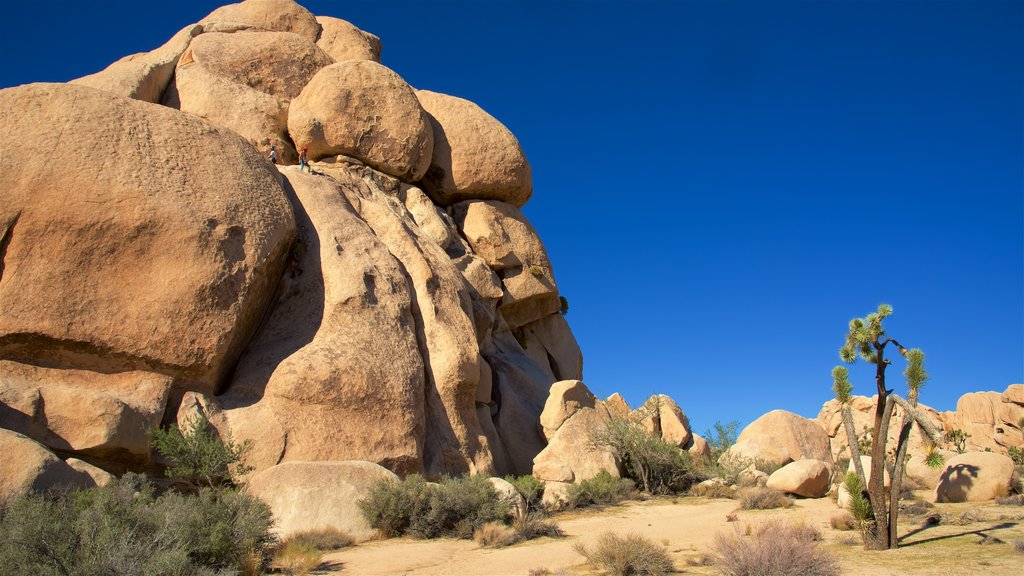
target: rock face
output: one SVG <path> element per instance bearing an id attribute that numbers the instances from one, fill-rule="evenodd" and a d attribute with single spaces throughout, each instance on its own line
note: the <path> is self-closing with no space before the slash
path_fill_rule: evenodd
<path id="1" fill-rule="evenodd" d="M 1024 447 L 1024 435 L 1020 427 L 1024 414 L 1024 402 L 1014 401 L 1019 398 L 1021 385 L 1011 385 L 1004 393 L 994 392 L 978 392 L 965 394 L 958 399 L 956 411 L 943 413 L 942 418 L 946 431 L 960 429 L 968 435 L 965 449 L 981 451 L 988 450 L 1005 454 L 1010 447 Z"/>
<path id="2" fill-rule="evenodd" d="M 987 501 L 1008 494 L 1014 469 L 1013 461 L 1009 457 L 999 454 L 984 452 L 968 452 L 949 459 L 940 475 L 939 483 L 936 489 L 936 502 L 974 502 Z"/>
<path id="3" fill-rule="evenodd" d="M 799 460 L 790 463 L 777 470 L 768 477 L 766 486 L 783 492 L 809 498 L 820 498 L 825 496 L 829 489 L 829 481 L 831 474 L 830 468 L 823 462 L 819 460 Z"/>
<path id="4" fill-rule="evenodd" d="M 846 430 L 842 422 L 841 405 L 834 399 L 824 404 L 816 420 L 823 427 L 828 435 L 832 454 L 834 459 L 850 457 Z M 876 397 L 852 396 L 850 402 L 855 432 L 860 436 L 867 435 L 870 439 L 870 432 L 873 428 Z M 922 460 L 930 444 L 915 423 L 909 439 L 908 452 L 912 458 Z M 890 424 L 887 446 L 895 446 L 899 435 L 902 422 L 902 411 L 897 408 L 894 412 Z M 923 404 L 918 404 L 918 411 L 926 415 L 937 429 L 942 429 L 942 420 L 937 411 Z"/>
<path id="5" fill-rule="evenodd" d="M 434 147 L 429 169 L 423 178 L 423 184 L 426 190 L 438 203 L 446 205 L 469 199 L 494 199 L 522 208 L 532 194 L 531 169 L 517 140 L 507 128 L 475 104 L 464 99 L 419 89 L 415 94 L 430 117 L 434 135 Z"/>
<path id="6" fill-rule="evenodd" d="M 22 435 L 5 429 L 0 429 L 0 503 L 12 497 L 32 493 L 41 493 L 51 489 L 70 488 L 87 488 L 95 485 L 95 481 L 86 473 L 75 470 L 41 445 Z"/>
<path id="7" fill-rule="evenodd" d="M 175 111 L 119 97 L 87 87 L 56 84 L 35 84 L 0 91 L 0 227 L 5 247 L 0 288 L 0 357 L 109 373 L 144 371 L 174 377 L 176 386 L 213 391 L 229 370 L 261 319 L 281 272 L 294 229 L 292 210 L 271 167 L 241 138 Z"/>
<path id="8" fill-rule="evenodd" d="M 728 450 L 727 454 L 758 460 L 774 465 L 784 465 L 790 462 L 807 459 L 819 460 L 830 465 L 832 461 L 828 437 L 822 427 L 814 421 L 783 410 L 775 410 L 764 415 L 753 422 L 742 431 L 734 445 Z"/>
<path id="9" fill-rule="evenodd" d="M 665 395 L 657 395 L 652 397 L 641 407 L 634 412 L 634 416 L 641 422 L 648 431 L 666 442 L 685 450 L 689 449 L 693 444 L 694 439 L 686 416 L 676 403 L 669 397 Z"/>
<path id="10" fill-rule="evenodd" d="M 366 522 L 357 505 L 358 501 L 367 497 L 374 484 L 380 481 L 397 481 L 397 476 L 381 466 L 368 462 L 290 462 L 272 467 L 252 477 L 247 484 L 248 492 L 266 502 L 274 515 L 276 529 L 283 539 L 297 532 L 333 527 L 344 531 L 358 541 L 364 541 L 373 537 L 375 532 Z"/>
<path id="11" fill-rule="evenodd" d="M 604 469 L 618 478 L 621 465 L 613 455 L 605 449 L 593 446 L 592 433 L 603 428 L 610 418 L 608 411 L 580 381 L 555 382 L 540 419 L 545 433 L 549 440 L 547 447 L 533 460 L 533 475 L 539 479 L 552 482 L 577 483 L 592 478 Z"/>
<path id="12" fill-rule="evenodd" d="M 71 85 L 39 84 L 0 91 L 0 424 L 23 433 L 64 456 L 110 471 L 154 469 L 144 429 L 206 416 L 221 438 L 253 442 L 246 458 L 257 474 L 294 461 L 369 461 L 401 474 L 530 473 L 535 458 L 548 444 L 539 421 L 553 382 L 582 379 L 582 355 L 562 312 L 551 263 L 536 231 L 518 209 L 531 194 L 529 166 L 517 142 L 497 120 L 469 102 L 437 94 L 435 125 L 412 88 L 379 62 L 380 40 L 341 20 L 315 16 L 291 0 L 250 0 L 220 8 L 152 52 L 131 56 Z M 434 136 L 442 124 L 450 157 L 438 189 L 420 181 L 432 165 Z M 315 175 L 298 171 L 294 144 L 308 147 Z M 588 417 L 558 426 L 581 437 Z M 271 144 L 277 149 L 278 167 L 265 160 Z M 570 465 L 573 476 L 590 474 L 583 464 Z"/>
<path id="13" fill-rule="evenodd" d="M 300 147 L 308 147 L 310 159 L 319 159 L 339 154 L 355 158 L 385 173 L 409 182 L 419 180 L 429 167 L 434 136 L 427 119 L 413 91 L 398 74 L 375 62 L 366 60 L 350 60 L 336 63 L 319 71 L 292 102 L 288 118 L 288 129 L 292 140 Z"/>

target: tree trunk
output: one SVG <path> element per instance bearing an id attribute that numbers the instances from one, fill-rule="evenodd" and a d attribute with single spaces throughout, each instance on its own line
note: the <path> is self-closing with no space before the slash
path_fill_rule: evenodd
<path id="1" fill-rule="evenodd" d="M 892 484 L 889 507 L 889 539 L 888 546 L 890 550 L 898 548 L 898 527 L 899 504 L 903 475 L 905 471 L 905 459 L 908 447 L 913 418 L 909 411 L 904 410 L 900 432 L 898 440 L 892 477 Z M 911 407 L 916 407 L 919 394 L 917 390 L 911 390 L 908 394 L 908 402 Z"/>
<path id="2" fill-rule="evenodd" d="M 884 346 L 876 342 L 876 383 L 878 392 L 872 436 L 872 454 L 871 473 L 868 488 L 869 497 L 875 521 L 865 531 L 865 548 L 869 550 L 888 549 L 888 512 L 884 486 L 887 428 L 891 413 L 892 402 L 887 400 L 889 394 L 885 387 L 885 361 L 882 354 Z"/>

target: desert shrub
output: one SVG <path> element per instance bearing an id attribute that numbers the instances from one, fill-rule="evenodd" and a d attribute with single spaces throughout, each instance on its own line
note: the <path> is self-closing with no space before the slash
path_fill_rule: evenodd
<path id="1" fill-rule="evenodd" d="M 564 532 L 553 522 L 546 519 L 541 513 L 533 511 L 515 514 L 511 526 L 517 537 L 517 541 L 526 541 L 545 536 L 554 537 L 560 537 L 564 536 Z"/>
<path id="2" fill-rule="evenodd" d="M 711 498 L 723 498 L 732 499 L 736 497 L 736 490 L 730 486 L 719 482 L 712 481 L 707 483 L 700 483 L 693 486 L 689 489 L 689 494 L 693 496 Z"/>
<path id="3" fill-rule="evenodd" d="M 148 431 L 153 449 L 171 461 L 171 465 L 166 469 L 166 476 L 179 479 L 194 486 L 215 486 L 231 481 L 232 477 L 246 473 L 251 469 L 240 464 L 241 459 L 250 446 L 249 442 L 238 444 L 221 439 L 211 427 L 207 418 L 201 414 L 191 421 L 184 432 L 174 426 L 165 428 L 155 427 Z"/>
<path id="4" fill-rule="evenodd" d="M 740 455 L 735 453 L 726 453 L 717 460 L 713 470 L 716 475 L 723 479 L 726 484 L 731 485 L 739 484 L 741 474 L 754 463 L 752 459 Z"/>
<path id="5" fill-rule="evenodd" d="M 316 529 L 306 530 L 294 533 L 287 538 L 285 542 L 292 542 L 307 543 L 321 551 L 329 551 L 338 550 L 350 546 L 354 544 L 354 540 L 349 534 L 338 528 L 331 526 Z"/>
<path id="6" fill-rule="evenodd" d="M 1016 466 L 1024 466 L 1024 449 L 1017 447 L 1010 447 L 1008 450 L 1008 455 Z"/>
<path id="7" fill-rule="evenodd" d="M 873 512 L 869 500 L 864 494 L 864 489 L 859 477 L 855 472 L 848 472 L 844 479 L 844 486 L 850 497 L 849 510 L 858 524 L 858 528 L 862 526 L 873 517 Z"/>
<path id="8" fill-rule="evenodd" d="M 754 487 L 740 490 L 737 495 L 741 509 L 751 510 L 760 509 L 789 508 L 792 504 L 792 500 L 787 497 L 781 492 L 777 490 L 765 487 Z"/>
<path id="9" fill-rule="evenodd" d="M 716 421 L 712 429 L 706 429 L 704 433 L 704 437 L 708 444 L 711 451 L 711 461 L 715 462 L 736 442 L 738 435 L 739 421 L 731 421 L 726 424 Z"/>
<path id="10" fill-rule="evenodd" d="M 473 540 L 483 547 L 492 548 L 509 546 L 517 542 L 516 534 L 513 529 L 500 522 L 489 522 L 479 527 L 474 531 Z"/>
<path id="11" fill-rule="evenodd" d="M 612 477 L 609 472 L 603 470 L 592 478 L 570 486 L 567 495 L 567 507 L 571 509 L 597 505 L 614 504 L 629 496 L 634 491 L 634 484 L 630 479 Z"/>
<path id="12" fill-rule="evenodd" d="M 750 537 L 744 537 L 737 532 L 716 534 L 712 549 L 716 556 L 714 564 L 718 572 L 724 576 L 803 576 L 812 574 L 818 576 L 836 576 L 840 574 L 838 563 L 832 555 L 817 545 L 822 535 L 809 525 L 790 524 L 775 520 L 759 526 Z"/>
<path id="13" fill-rule="evenodd" d="M 831 527 L 836 530 L 846 531 L 854 529 L 856 526 L 856 519 L 848 512 L 844 511 L 832 515 L 830 522 Z"/>
<path id="14" fill-rule="evenodd" d="M 480 476 L 443 479 L 439 484 L 429 484 L 419 475 L 413 475 L 400 482 L 386 480 L 375 483 L 367 498 L 358 502 L 361 512 L 370 525 L 386 537 L 408 534 L 420 538 L 432 538 L 442 536 L 453 536 L 461 538 L 471 538 L 475 529 L 491 521 L 497 521 L 507 516 L 509 509 L 508 503 L 498 495 L 488 481 Z"/>
<path id="15" fill-rule="evenodd" d="M 270 532 L 272 520 L 269 508 L 256 498 L 231 490 L 206 488 L 193 495 L 169 493 L 156 498 L 153 486 L 141 476 L 130 474 L 103 487 L 68 493 L 30 496 L 14 499 L 5 506 L 0 523 L 0 532 L 8 536 L 0 540 L 0 565 L 9 566 L 13 573 L 82 575 L 95 574 L 212 574 L 216 571 L 244 571 L 254 563 L 262 566 L 275 540 Z"/>
<path id="16" fill-rule="evenodd" d="M 1024 506 L 1024 494 L 1016 494 L 1011 496 L 999 497 L 996 498 L 996 503 L 1000 505 L 1017 506 Z"/>
<path id="17" fill-rule="evenodd" d="M 288 539 L 275 551 L 272 563 L 274 568 L 293 576 L 305 576 L 318 567 L 322 560 L 322 554 L 320 550 L 308 541 Z"/>
<path id="18" fill-rule="evenodd" d="M 541 507 L 545 483 L 531 475 L 518 476 L 508 475 L 504 479 L 514 486 L 519 493 L 525 500 L 529 509 L 537 509 Z"/>
<path id="19" fill-rule="evenodd" d="M 595 445 L 609 449 L 622 463 L 626 477 L 633 479 L 644 492 L 655 494 L 672 493 L 686 491 L 694 482 L 704 479 L 693 464 L 689 453 L 651 433 L 639 422 L 634 419 L 613 417 L 600 429 L 592 432 L 591 439 Z"/>
<path id="20" fill-rule="evenodd" d="M 1018 554 L 1024 554 L 1024 540 L 1019 539 L 1013 541 L 1013 547 L 1014 551 Z"/>
<path id="21" fill-rule="evenodd" d="M 591 549 L 579 543 L 573 549 L 584 556 L 589 564 L 614 576 L 643 575 L 657 576 L 673 573 L 674 567 L 668 553 L 654 542 L 638 534 L 631 534 L 624 536 L 609 532 L 600 535 Z"/>
<path id="22" fill-rule="evenodd" d="M 901 503 L 901 512 L 909 516 L 923 516 L 930 513 L 934 509 L 934 505 L 928 502 L 921 500 L 910 500 Z"/>

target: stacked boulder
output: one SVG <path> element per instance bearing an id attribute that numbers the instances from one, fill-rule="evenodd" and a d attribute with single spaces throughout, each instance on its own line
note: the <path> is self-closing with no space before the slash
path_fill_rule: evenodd
<path id="1" fill-rule="evenodd" d="M 403 474 L 528 473 L 547 441 L 538 425 L 552 382 L 582 378 L 582 354 L 564 317 L 551 262 L 537 233 L 520 210 L 533 194 L 530 167 L 516 138 L 493 116 L 466 100 L 414 88 L 380 62 L 381 40 L 342 20 L 315 16 L 291 0 L 249 0 L 218 9 L 152 52 L 126 57 L 96 74 L 65 84 L 34 84 L 0 91 L 0 424 L 63 459 L 76 458 L 112 472 L 155 466 L 143 430 L 204 414 L 223 437 L 253 443 L 246 462 L 259 472 L 288 461 L 368 461 Z M 303 173 L 294 163 L 305 146 L 316 174 Z M 266 160 L 272 144 L 282 165 Z"/>

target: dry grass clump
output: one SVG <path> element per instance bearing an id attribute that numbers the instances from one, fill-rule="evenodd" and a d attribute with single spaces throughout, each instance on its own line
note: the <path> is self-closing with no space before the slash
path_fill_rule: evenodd
<path id="1" fill-rule="evenodd" d="M 347 533 L 333 526 L 326 527 L 302 531 L 295 533 L 288 537 L 288 541 L 308 543 L 318 550 L 323 551 L 332 551 L 341 549 L 350 546 L 354 545 L 354 539 Z"/>
<path id="2" fill-rule="evenodd" d="M 621 536 L 612 532 L 607 532 L 600 535 L 592 549 L 578 543 L 574 546 L 574 550 L 584 556 L 589 564 L 613 576 L 626 576 L 635 575 L 658 576 L 666 575 L 674 572 L 674 567 L 668 553 L 654 542 L 638 534 L 632 534 Z"/>
<path id="3" fill-rule="evenodd" d="M 748 510 L 762 509 L 789 508 L 792 504 L 792 500 L 787 497 L 780 491 L 765 487 L 754 487 L 740 490 L 738 493 L 738 499 L 740 504 L 740 508 Z"/>
<path id="4" fill-rule="evenodd" d="M 1016 553 L 1024 555 L 1024 540 L 1020 539 L 1013 541 L 1013 548 Z"/>
<path id="5" fill-rule="evenodd" d="M 901 513 L 910 516 L 914 517 L 927 515 L 935 509 L 934 505 L 923 500 L 911 500 L 901 504 Z"/>
<path id="6" fill-rule="evenodd" d="M 1024 506 L 1024 494 L 1016 494 L 1011 496 L 999 497 L 996 498 L 996 503 L 1000 505 L 1015 506 Z"/>
<path id="7" fill-rule="evenodd" d="M 289 539 L 282 543 L 274 553 L 271 566 L 292 576 L 305 576 L 320 565 L 322 558 L 322 554 L 318 549 L 308 542 L 297 541 Z"/>
<path id="8" fill-rule="evenodd" d="M 717 482 L 703 482 L 690 487 L 689 494 L 693 496 L 711 498 L 719 498 L 734 499 L 736 496 L 736 490 L 725 484 Z"/>
<path id="9" fill-rule="evenodd" d="M 830 519 L 830 524 L 833 529 L 843 531 L 853 530 L 856 526 L 856 519 L 848 512 L 844 511 L 833 515 Z"/>
<path id="10" fill-rule="evenodd" d="M 987 521 L 987 519 L 983 512 L 976 508 L 970 508 L 958 514 L 948 513 L 941 514 L 939 521 L 942 525 L 957 526 L 963 526 L 979 522 Z"/>
<path id="11" fill-rule="evenodd" d="M 545 520 L 543 516 L 536 512 L 517 513 L 509 527 L 500 522 L 490 522 L 476 529 L 472 537 L 480 546 L 493 548 L 510 546 L 520 542 L 530 540 L 544 536 L 559 537 L 564 535 L 561 529 L 552 522 Z"/>
<path id="12" fill-rule="evenodd" d="M 513 529 L 499 522 L 489 522 L 476 529 L 473 536 L 474 541 L 484 548 L 493 548 L 509 546 L 518 541 L 517 535 Z"/>
<path id="13" fill-rule="evenodd" d="M 716 553 L 715 565 L 719 573 L 725 576 L 838 576 L 840 572 L 838 563 L 833 555 L 818 546 L 822 534 L 815 528 L 805 524 L 788 524 L 774 519 L 758 527 L 750 537 L 744 537 L 737 532 L 717 534 L 712 549 Z"/>

